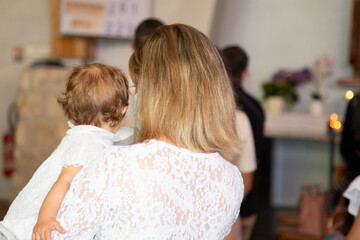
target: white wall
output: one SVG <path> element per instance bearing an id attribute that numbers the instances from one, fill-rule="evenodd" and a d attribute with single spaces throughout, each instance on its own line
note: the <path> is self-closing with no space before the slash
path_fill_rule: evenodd
<path id="1" fill-rule="evenodd" d="M 206 34 L 209 35 L 212 27 L 212 21 L 216 4 L 216 0 L 195 0 L 197 1 L 189 0 L 153 0 L 154 8 L 153 16 L 167 24 L 179 23 L 190 24 Z M 98 46 L 98 60 L 102 62 L 120 67 L 126 72 L 128 72 L 127 65 L 128 67 L 128 59 L 132 53 L 131 40 L 100 39 Z"/>
<path id="2" fill-rule="evenodd" d="M 50 41 L 50 15 L 49 11 L 50 7 L 48 0 L 33 0 L 29 1 L 23 0 L 14 0 L 10 1 L 0 1 L 0 29 L 1 33 L 0 42 L 0 125 L 0 131 L 1 137 L 4 132 L 8 130 L 6 118 L 7 109 L 12 101 L 14 100 L 18 81 L 21 72 L 33 59 L 30 57 L 21 62 L 14 62 L 12 59 L 12 51 L 14 46 L 21 45 L 43 50 L 49 49 Z M 0 176 L 0 198 L 7 198 L 10 185 L 9 181 L 3 178 L 2 169 L 2 155 L 3 149 L 1 142 L 0 147 L 0 167 L 1 171 Z"/>
<path id="3" fill-rule="evenodd" d="M 243 46 L 250 56 L 250 64 L 249 68 L 251 76 L 246 85 L 250 92 L 261 98 L 262 94 L 261 83 L 265 81 L 275 72 L 281 68 L 297 69 L 312 65 L 315 59 L 324 54 L 329 56 L 335 60 L 335 71 L 332 77 L 328 79 L 325 87 L 326 107 L 326 112 L 337 112 L 342 114 L 344 105 L 343 94 L 346 88 L 337 85 L 337 81 L 340 77 L 351 76 L 351 72 L 348 63 L 352 8 L 352 0 L 259 0 L 255 1 L 249 0 L 222 0 L 218 2 L 211 37 L 216 44 L 222 48 L 229 45 L 236 44 Z M 299 90 L 303 93 L 297 109 L 303 111 L 307 111 L 307 102 L 311 86 L 306 86 Z"/>

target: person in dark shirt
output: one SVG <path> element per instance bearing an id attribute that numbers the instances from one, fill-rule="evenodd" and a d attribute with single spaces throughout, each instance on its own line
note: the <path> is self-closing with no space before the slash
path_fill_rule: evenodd
<path id="1" fill-rule="evenodd" d="M 244 80 L 248 78 L 249 74 L 247 70 L 248 61 L 248 57 L 245 51 L 240 46 L 230 46 L 225 48 L 221 51 L 221 55 L 225 58 L 224 63 L 227 68 L 229 77 L 232 81 L 234 89 L 237 106 L 246 113 L 250 121 L 254 139 L 256 156 L 259 165 L 261 157 L 262 152 L 264 123 L 265 119 L 265 115 L 262 107 L 258 101 L 244 90 L 242 84 Z M 250 239 L 256 220 L 257 215 L 256 192 L 256 184 L 255 184 L 243 201 L 240 212 L 242 227 L 242 234 L 244 240 Z M 256 171 L 253 177 L 256 178 Z"/>
<path id="2" fill-rule="evenodd" d="M 330 195 L 330 199 L 328 209 L 328 213 L 333 212 L 336 208 L 338 204 L 341 204 L 342 195 L 344 192 L 355 178 L 360 175 L 360 94 L 356 94 L 347 104 L 341 137 L 340 146 L 340 151 L 346 165 L 344 176 L 340 180 L 331 190 Z M 344 228 L 342 233 L 346 235 L 350 230 L 353 224 L 354 218 L 352 215 L 347 213 L 345 219 Z M 346 199 L 344 199 L 344 203 L 347 208 L 349 201 Z"/>
<path id="3" fill-rule="evenodd" d="M 343 158 L 346 164 L 345 176 L 341 179 L 337 185 L 331 191 L 331 196 L 330 205 L 328 210 L 329 212 L 333 211 L 340 200 L 341 195 L 344 191 L 355 178 L 360 175 L 360 94 L 356 94 L 348 103 L 346 110 L 341 139 L 340 144 L 340 151 Z M 343 233 L 347 234 L 354 222 L 354 218 L 351 214 L 347 214 L 345 220 L 344 229 Z M 345 199 L 345 204 L 346 206 L 350 203 Z"/>
<path id="4" fill-rule="evenodd" d="M 350 182 L 356 177 L 360 174 L 360 94 L 356 94 L 348 103 L 345 116 L 345 119 L 342 132 L 342 136 L 340 146 L 341 153 L 347 165 L 346 175 L 346 179 Z"/>

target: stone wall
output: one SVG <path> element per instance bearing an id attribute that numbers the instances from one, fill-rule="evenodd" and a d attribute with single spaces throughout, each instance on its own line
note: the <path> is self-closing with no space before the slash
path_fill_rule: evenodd
<path id="1" fill-rule="evenodd" d="M 13 199 L 20 190 L 24 187 L 40 164 L 50 155 L 60 142 L 68 128 L 66 119 L 56 99 L 64 88 L 65 80 L 68 69 L 66 68 L 37 66 L 37 67 L 27 69 L 22 73 L 17 92 L 16 103 L 18 114 L 18 121 L 16 125 L 15 142 L 15 164 L 16 170 L 12 177 L 13 189 L 11 195 Z"/>

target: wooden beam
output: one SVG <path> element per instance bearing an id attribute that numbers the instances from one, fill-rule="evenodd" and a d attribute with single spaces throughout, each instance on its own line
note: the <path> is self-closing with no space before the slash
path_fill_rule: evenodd
<path id="1" fill-rule="evenodd" d="M 79 37 L 65 36 L 61 36 L 59 32 L 60 20 L 60 0 L 51 0 L 51 40 L 52 44 L 51 49 L 52 49 L 52 58 L 79 58 L 85 60 L 91 59 L 95 58 L 96 52 L 96 46 L 97 40 L 94 38 Z"/>

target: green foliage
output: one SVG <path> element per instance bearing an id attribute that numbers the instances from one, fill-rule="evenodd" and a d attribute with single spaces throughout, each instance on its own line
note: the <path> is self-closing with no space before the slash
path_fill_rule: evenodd
<path id="1" fill-rule="evenodd" d="M 296 92 L 296 85 L 287 79 L 284 79 L 280 81 L 275 81 L 267 82 L 263 84 L 264 95 L 264 99 L 265 99 L 271 96 L 280 96 L 284 98 L 287 102 L 294 103 L 298 100 L 298 96 Z"/>

